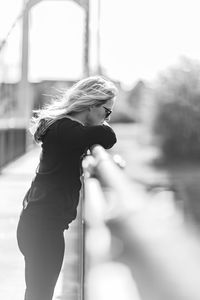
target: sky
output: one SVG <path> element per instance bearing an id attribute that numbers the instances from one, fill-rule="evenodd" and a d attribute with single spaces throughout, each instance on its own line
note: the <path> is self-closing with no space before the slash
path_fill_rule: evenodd
<path id="1" fill-rule="evenodd" d="M 126 85 L 130 85 L 140 79 L 151 80 L 168 67 L 176 63 L 178 59 L 182 55 L 200 60 L 200 51 L 199 32 L 200 24 L 198 0 L 101 0 L 100 25 L 100 59 L 101 65 L 106 74 L 112 78 L 120 81 Z M 77 79 L 83 75 L 83 29 L 84 15 L 82 9 L 72 1 L 57 1 L 44 1 L 33 8 L 30 17 L 30 35 L 29 80 L 36 81 L 47 79 Z M 20 22 L 11 34 L 7 48 L 0 53 L 0 64 L 2 64 L 3 75 L 8 74 L 13 78 L 20 75 L 15 65 L 15 60 L 19 61 Z M 5 37 L 9 29 L 22 7 L 23 0 L 0 0 L 0 39 Z M 90 31 L 92 39 L 90 60 L 93 70 L 96 65 L 96 44 L 95 33 L 97 29 L 97 0 L 91 0 L 91 18 Z M 7 64 L 13 65 L 8 69 Z"/>

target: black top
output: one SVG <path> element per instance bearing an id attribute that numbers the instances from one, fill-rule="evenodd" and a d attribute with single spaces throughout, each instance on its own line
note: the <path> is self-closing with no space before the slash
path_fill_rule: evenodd
<path id="1" fill-rule="evenodd" d="M 112 147 L 116 142 L 116 137 L 114 132 L 110 127 L 105 125 L 93 126 L 84 126 L 80 123 L 69 118 L 64 118 L 52 124 L 48 129 L 42 139 L 42 150 L 39 165 L 34 179 L 24 199 L 24 208 L 20 217 L 25 221 L 36 226 L 45 227 L 51 229 L 63 229 L 68 228 L 68 224 L 76 217 L 76 213 L 81 185 L 80 177 L 81 173 L 81 161 L 83 156 L 90 147 L 95 144 L 99 144 L 108 149 Z"/>

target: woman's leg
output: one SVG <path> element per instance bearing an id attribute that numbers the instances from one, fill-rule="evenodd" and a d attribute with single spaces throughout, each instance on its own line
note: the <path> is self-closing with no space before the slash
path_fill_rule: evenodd
<path id="1" fill-rule="evenodd" d="M 41 230 L 31 229 L 24 226 L 22 228 L 19 223 L 18 230 L 18 240 L 19 246 L 25 258 L 25 271 L 26 289 L 25 300 L 51 300 L 53 296 L 54 289 L 60 272 L 63 260 L 64 252 L 64 237 L 62 231 L 55 231 Z"/>

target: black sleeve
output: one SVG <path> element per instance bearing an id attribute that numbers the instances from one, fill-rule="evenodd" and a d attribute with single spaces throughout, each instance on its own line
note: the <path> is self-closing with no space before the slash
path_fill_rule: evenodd
<path id="1" fill-rule="evenodd" d="M 92 126 L 84 126 L 75 121 L 64 119 L 59 123 L 58 128 L 58 135 L 59 139 L 65 148 L 70 149 L 82 148 L 84 149 L 89 148 L 93 145 L 98 144 L 102 146 L 107 149 L 111 148 L 116 142 L 116 136 L 112 128 L 108 126 L 104 125 Z"/>

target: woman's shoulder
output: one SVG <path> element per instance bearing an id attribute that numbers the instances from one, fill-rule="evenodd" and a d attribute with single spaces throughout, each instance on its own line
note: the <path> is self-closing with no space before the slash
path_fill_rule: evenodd
<path id="1" fill-rule="evenodd" d="M 77 121 L 67 117 L 63 117 L 63 118 L 58 119 L 51 124 L 48 128 L 45 133 L 42 137 L 42 142 L 48 141 L 54 139 L 52 140 L 59 138 L 63 139 L 63 137 L 69 136 L 73 135 L 76 130 L 77 132 L 77 130 L 82 132 L 84 127 L 82 124 Z"/>
<path id="2" fill-rule="evenodd" d="M 82 126 L 84 125 L 80 122 L 79 121 L 67 116 L 67 117 L 62 118 L 57 120 L 55 123 L 55 125 L 61 127 L 59 126 L 63 127 L 67 127 L 71 128 L 70 127 L 78 126 Z"/>
<path id="3" fill-rule="evenodd" d="M 57 135 L 62 140 L 63 138 L 67 138 L 67 136 L 71 136 L 72 135 L 78 130 L 78 131 L 82 131 L 84 127 L 81 123 L 77 121 L 72 119 L 72 118 L 65 117 L 60 119 L 55 122 L 55 126 L 54 128 Z"/>

